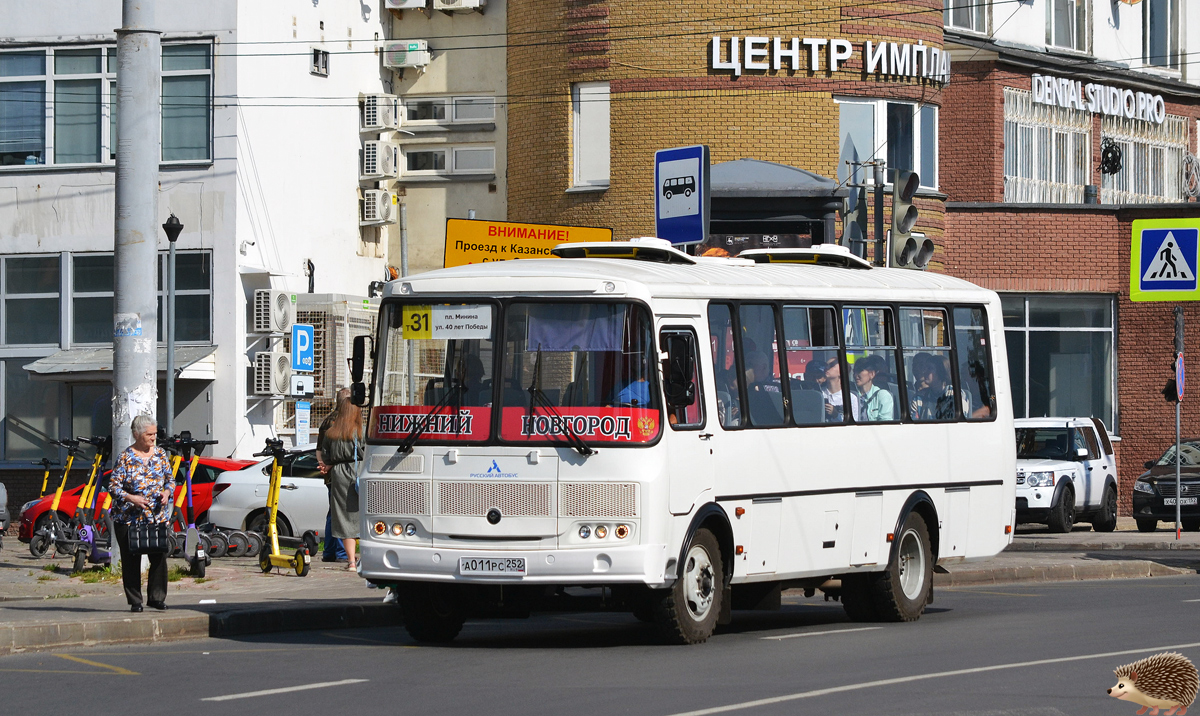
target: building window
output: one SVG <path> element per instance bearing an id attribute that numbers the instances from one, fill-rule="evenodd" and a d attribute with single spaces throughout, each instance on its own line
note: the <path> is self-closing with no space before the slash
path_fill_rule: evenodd
<path id="1" fill-rule="evenodd" d="M 1083 187 L 1091 181 L 1091 139 L 1092 118 L 1089 112 L 1035 103 L 1031 91 L 1004 87 L 1004 201 L 1018 203 L 1079 203 L 1083 201 Z"/>
<path id="2" fill-rule="evenodd" d="M 1087 52 L 1088 48 L 1088 0 L 1046 0 L 1046 44 L 1055 47 Z"/>
<path id="3" fill-rule="evenodd" d="M 610 91 L 608 82 L 587 82 L 572 84 L 572 103 L 573 187 L 608 187 L 610 182 Z"/>
<path id="4" fill-rule="evenodd" d="M 176 276 L 175 337 L 177 342 L 207 344 L 211 342 L 211 253 L 206 251 L 176 252 Z M 167 298 L 167 288 L 165 284 L 169 260 L 168 253 L 159 253 L 158 304 L 158 327 L 157 338 L 160 343 L 165 342 L 163 316 Z"/>
<path id="5" fill-rule="evenodd" d="M 65 48 L 43 48 L 0 53 L 0 166 L 51 164 L 91 164 L 115 162 L 116 148 L 116 51 L 115 47 Z M 162 162 L 208 160 L 211 155 L 211 44 L 170 44 L 162 47 Z"/>
<path id="6" fill-rule="evenodd" d="M 162 50 L 162 162 L 189 161 L 205 161 L 210 159 L 212 75 L 211 70 L 211 44 L 186 44 L 182 45 L 163 45 Z"/>
<path id="7" fill-rule="evenodd" d="M 840 121 L 839 147 L 846 148 L 847 138 L 853 143 L 854 152 L 862 162 L 878 159 L 886 160 L 889 183 L 897 170 L 914 171 L 918 173 L 921 187 L 936 189 L 938 184 L 937 168 L 938 158 L 938 110 L 937 106 L 880 100 L 839 99 Z M 839 177 L 843 178 L 842 171 L 839 167 Z"/>
<path id="8" fill-rule="evenodd" d="M 1148 65 L 1178 70 L 1180 66 L 1180 0 L 1147 0 L 1144 4 L 1144 28 L 1143 47 L 1144 61 Z"/>
<path id="9" fill-rule="evenodd" d="M 10 256 L 2 259 L 3 267 L 0 295 L 3 299 L 3 332 L 5 345 L 59 344 L 60 340 L 60 260 L 58 255 L 45 256 Z"/>
<path id="10" fill-rule="evenodd" d="M 1113 326 L 1113 298 L 1109 296 L 1079 295 L 1024 295 L 1002 294 L 1006 341 L 1015 417 L 1098 417 L 1113 430 L 1115 417 L 1113 361 L 1115 334 Z"/>
<path id="11" fill-rule="evenodd" d="M 488 96 L 445 96 L 441 97 L 429 97 L 407 98 L 403 99 L 404 115 L 404 123 L 416 125 L 452 125 L 458 123 L 468 123 L 489 122 L 495 119 L 495 98 Z"/>
<path id="12" fill-rule="evenodd" d="M 944 0 L 944 27 L 966 30 L 981 33 L 987 33 L 987 17 L 988 3 L 983 0 Z"/>
<path id="13" fill-rule="evenodd" d="M 60 393 L 63 384 L 56 381 L 32 380 L 22 366 L 32 362 L 35 358 L 19 358 L 0 361 L 0 369 L 3 373 L 3 444 L 3 459 L 9 461 L 28 461 L 37 460 L 44 456 L 55 458 L 58 451 L 48 442 L 59 438 L 60 408 Z"/>
<path id="14" fill-rule="evenodd" d="M 113 254 L 89 255 L 72 255 L 71 298 L 72 344 L 111 344 L 113 332 L 114 280 Z"/>
<path id="15" fill-rule="evenodd" d="M 318 76 L 327 77 L 329 74 L 329 52 L 324 50 L 313 48 L 311 51 L 311 58 L 310 73 Z"/>
<path id="16" fill-rule="evenodd" d="M 459 145 L 453 146 L 439 145 L 435 147 L 402 146 L 402 176 L 492 174 L 495 170 L 495 148 L 490 145 Z"/>
<path id="17" fill-rule="evenodd" d="M 1118 173 L 1102 175 L 1102 202 L 1108 204 L 1118 204 L 1187 201 L 1183 183 L 1183 163 L 1188 151 L 1188 119 L 1180 116 L 1168 115 L 1161 125 L 1143 121 L 1105 116 L 1101 122 L 1102 140 L 1111 140 L 1121 148 L 1122 166 Z"/>

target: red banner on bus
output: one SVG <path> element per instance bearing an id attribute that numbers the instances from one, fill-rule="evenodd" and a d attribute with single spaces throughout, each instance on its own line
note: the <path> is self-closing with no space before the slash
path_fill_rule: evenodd
<path id="1" fill-rule="evenodd" d="M 527 408 L 515 407 L 505 407 L 502 412 L 501 427 L 501 438 L 508 441 L 541 441 L 566 439 L 568 429 L 587 442 L 645 443 L 653 441 L 659 433 L 661 424 L 661 412 L 657 410 L 636 408 L 603 408 L 563 407 L 558 409 L 558 416 L 544 409 L 535 409 L 532 414 Z"/>
<path id="2" fill-rule="evenodd" d="M 490 436 L 491 407 L 461 406 L 456 414 L 452 407 L 447 406 L 442 408 L 431 420 L 419 439 L 433 441 L 455 440 L 466 441 L 483 441 Z M 432 406 L 380 406 L 372 409 L 369 437 L 376 439 L 403 439 L 419 426 L 426 416 L 432 412 Z"/>

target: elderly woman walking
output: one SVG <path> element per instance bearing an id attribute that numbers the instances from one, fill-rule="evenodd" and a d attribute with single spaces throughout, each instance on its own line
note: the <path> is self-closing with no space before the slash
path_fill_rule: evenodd
<path id="1" fill-rule="evenodd" d="M 343 389 L 338 392 L 336 412 L 332 422 L 318 442 L 318 449 L 322 462 L 329 466 L 330 490 L 330 508 L 332 523 L 331 536 L 342 540 L 348 560 L 347 570 L 356 570 L 356 541 L 359 536 L 359 496 L 357 491 L 355 465 L 363 457 L 362 434 L 362 416 L 360 408 L 351 403 L 349 390 Z"/>
<path id="2" fill-rule="evenodd" d="M 142 612 L 140 554 L 132 551 L 129 544 L 130 530 L 136 525 L 144 523 L 167 523 L 170 515 L 173 494 L 170 463 L 165 451 L 156 445 L 157 425 L 153 417 L 140 415 L 133 419 L 131 429 L 135 442 L 118 456 L 109 481 L 109 491 L 113 498 L 111 511 L 116 539 L 120 549 L 124 591 L 132 612 Z M 165 611 L 168 577 L 166 554 L 148 554 L 150 564 L 147 588 L 149 606 Z"/>

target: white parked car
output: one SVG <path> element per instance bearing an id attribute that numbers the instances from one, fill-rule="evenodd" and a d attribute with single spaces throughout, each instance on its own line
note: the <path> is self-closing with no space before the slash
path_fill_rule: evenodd
<path id="1" fill-rule="evenodd" d="M 1090 521 L 1097 532 L 1107 532 L 1115 529 L 1117 512 L 1117 471 L 1110 437 L 1101 420 L 1090 418 L 1030 418 L 1015 420 L 1017 452 L 1016 504 L 1017 522 L 1046 523 L 1052 532 L 1069 532 L 1077 521 Z"/>
<path id="2" fill-rule="evenodd" d="M 299 536 L 310 529 L 323 536 L 328 508 L 328 490 L 319 471 L 314 450 L 287 456 L 284 460 L 277 523 L 281 536 Z M 213 501 L 209 511 L 209 521 L 219 527 L 266 532 L 266 501 L 272 461 L 268 459 L 237 471 L 225 471 L 218 476 L 213 488 Z"/>

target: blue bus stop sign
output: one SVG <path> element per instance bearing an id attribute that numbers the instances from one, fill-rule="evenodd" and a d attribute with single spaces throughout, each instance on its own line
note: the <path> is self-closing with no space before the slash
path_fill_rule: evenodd
<path id="1" fill-rule="evenodd" d="M 657 151 L 655 155 L 655 202 L 656 236 L 677 245 L 700 243 L 707 239 L 710 216 L 709 181 L 709 148 L 704 145 L 691 146 Z"/>
<path id="2" fill-rule="evenodd" d="M 293 371 L 314 372 L 314 329 L 313 325 L 293 324 L 291 338 L 291 354 Z"/>

